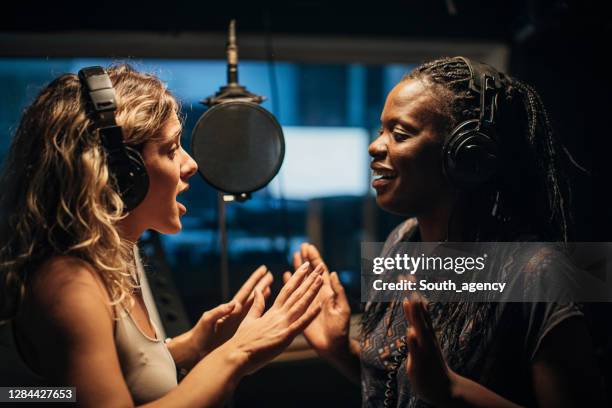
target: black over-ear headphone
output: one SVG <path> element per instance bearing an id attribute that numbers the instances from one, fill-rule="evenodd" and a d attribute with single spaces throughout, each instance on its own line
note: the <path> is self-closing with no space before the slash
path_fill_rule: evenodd
<path id="1" fill-rule="evenodd" d="M 468 189 L 473 188 L 493 178 L 497 172 L 499 164 L 499 142 L 495 129 L 498 96 L 509 80 L 505 75 L 486 64 L 471 61 L 463 57 L 457 57 L 466 63 L 470 71 L 471 76 L 469 84 L 469 88 L 480 95 L 480 118 L 463 121 L 446 136 L 442 150 L 443 158 L 443 171 L 452 184 L 458 187 Z"/>
<path id="2" fill-rule="evenodd" d="M 112 180 L 114 188 L 123 200 L 125 212 L 131 211 L 143 201 L 149 188 L 149 179 L 143 159 L 137 150 L 124 144 L 122 130 L 116 123 L 115 118 L 116 105 L 115 92 L 110 79 L 105 70 L 99 66 L 85 67 L 79 71 L 78 76 L 89 97 L 88 109 L 90 112 L 101 139 L 101 143 L 105 150 L 108 170 Z"/>

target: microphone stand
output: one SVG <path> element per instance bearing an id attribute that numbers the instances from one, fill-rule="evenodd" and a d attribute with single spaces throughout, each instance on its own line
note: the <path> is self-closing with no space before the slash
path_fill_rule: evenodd
<path id="1" fill-rule="evenodd" d="M 221 87 L 216 93 L 202 100 L 201 103 L 209 107 L 219 104 L 235 101 L 241 101 L 259 104 L 265 100 L 265 97 L 251 93 L 243 86 L 238 83 L 238 49 L 236 39 L 236 23 L 233 18 L 230 22 L 228 32 L 228 41 L 226 46 L 227 66 L 227 84 Z M 219 241 L 221 257 L 220 261 L 221 287 L 222 298 L 224 302 L 230 301 L 229 268 L 229 263 L 227 243 L 226 212 L 225 203 L 234 201 L 243 202 L 251 198 L 249 193 L 229 194 L 219 191 L 218 194 L 218 213 Z"/>

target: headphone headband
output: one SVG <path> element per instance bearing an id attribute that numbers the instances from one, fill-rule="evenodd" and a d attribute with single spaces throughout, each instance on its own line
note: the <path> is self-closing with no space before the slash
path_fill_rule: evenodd
<path id="1" fill-rule="evenodd" d="M 494 83 L 493 85 L 496 90 L 501 90 L 509 81 L 505 75 L 489 65 L 485 64 L 481 62 L 473 61 L 465 57 L 455 57 L 458 59 L 463 61 L 469 68 L 471 77 L 469 84 L 470 89 L 480 94 L 482 89 L 481 79 L 483 75 L 488 75 L 494 79 Z"/>
<path id="2" fill-rule="evenodd" d="M 480 114 L 478 128 L 481 129 L 485 127 L 493 128 L 495 124 L 497 108 L 497 97 L 509 83 L 509 79 L 504 75 L 489 65 L 479 62 L 470 60 L 464 57 L 457 57 L 467 65 L 470 73 L 469 89 L 480 95 Z"/>
<path id="3" fill-rule="evenodd" d="M 104 68 L 97 66 L 82 68 L 78 74 L 80 80 L 88 94 L 90 104 L 95 114 L 96 124 L 98 128 L 105 128 L 111 126 L 116 126 L 114 114 L 116 110 L 116 105 L 115 92 L 110 79 Z"/>
<path id="4" fill-rule="evenodd" d="M 115 190 L 119 193 L 123 201 L 125 211 L 130 211 L 142 202 L 148 190 L 149 180 L 143 160 L 139 152 L 123 143 L 123 135 L 121 127 L 116 124 L 115 113 L 117 108 L 114 88 L 106 71 L 101 66 L 92 66 L 80 69 L 78 76 L 89 98 L 87 105 L 93 114 L 94 123 L 99 134 L 101 143 L 106 152 L 106 160 L 110 175 L 113 180 Z"/>

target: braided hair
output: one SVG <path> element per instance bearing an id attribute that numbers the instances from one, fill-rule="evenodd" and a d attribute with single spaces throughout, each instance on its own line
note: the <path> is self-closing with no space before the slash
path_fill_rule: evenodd
<path id="1" fill-rule="evenodd" d="M 545 108 L 539 95 L 532 87 L 512 77 L 508 85 L 500 94 L 496 124 L 502 160 L 498 176 L 473 193 L 470 198 L 477 203 L 488 202 L 492 213 L 496 213 L 494 219 L 478 214 L 474 215 L 475 227 L 481 229 L 483 234 L 469 235 L 489 240 L 511 239 L 514 231 L 505 229 L 503 224 L 510 224 L 515 230 L 518 223 L 522 229 L 528 229 L 535 233 L 543 240 L 567 242 L 570 236 L 571 214 L 570 207 L 571 190 L 569 180 L 564 173 L 569 155 L 556 139 Z M 480 113 L 479 95 L 469 88 L 471 77 L 470 69 L 462 58 L 444 58 L 420 65 L 402 80 L 419 80 L 434 87 L 435 93 L 441 95 L 439 108 L 447 119 L 443 130 L 448 133 L 463 121 L 478 118 Z M 479 205 L 468 206 L 482 211 Z"/>
<path id="2" fill-rule="evenodd" d="M 501 153 L 501 164 L 497 175 L 474 191 L 460 192 L 468 202 L 465 227 L 461 234 L 462 240 L 491 241 L 510 241 L 525 233 L 535 234 L 541 241 L 568 241 L 571 233 L 571 187 L 564 171 L 572 159 L 555 137 L 546 111 L 540 97 L 532 87 L 511 77 L 509 82 L 499 95 L 496 130 Z M 470 362 L 470 350 L 485 344 L 494 330 L 491 324 L 496 308 L 495 303 L 455 303 L 430 303 L 430 309 L 440 344 L 450 367 L 460 373 L 475 369 L 476 361 Z M 438 128 L 447 134 L 463 121 L 479 118 L 480 112 L 479 94 L 469 88 L 471 72 L 463 58 L 439 58 L 419 66 L 401 80 L 421 80 L 429 87 L 438 103 L 437 109 L 446 120 Z M 366 336 L 373 331 L 385 314 L 390 304 L 379 303 L 367 309 L 362 320 L 362 335 Z M 459 339 L 468 320 L 472 327 L 472 336 L 460 344 Z M 397 308 L 401 302 L 395 301 L 392 307 Z"/>

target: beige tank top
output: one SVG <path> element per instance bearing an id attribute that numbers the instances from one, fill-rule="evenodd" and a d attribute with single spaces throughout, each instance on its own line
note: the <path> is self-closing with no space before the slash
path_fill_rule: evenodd
<path id="1" fill-rule="evenodd" d="M 177 386 L 177 375 L 175 363 L 164 341 L 164 331 L 154 322 L 159 322 L 154 302 L 147 284 L 140 261 L 136 261 L 137 280 L 141 282 L 143 298 L 151 324 L 156 334 L 156 339 L 149 337 L 140 330 L 129 313 L 122 311 L 115 322 L 114 333 L 115 342 L 122 373 L 135 404 L 141 404 L 158 399 Z M 33 386 L 48 385 L 45 379 L 33 371 L 21 356 L 14 337 L 13 324 L 0 325 L 0 385 L 29 385 Z M 137 250 L 135 250 L 135 259 L 139 260 Z"/>
<path id="2" fill-rule="evenodd" d="M 155 339 L 148 336 L 139 328 L 130 314 L 122 309 L 115 324 L 115 342 L 123 375 L 135 403 L 140 404 L 155 400 L 163 396 L 177 386 L 177 375 L 175 363 L 164 341 L 163 331 L 149 318 L 150 322 L 156 333 Z M 151 317 L 155 307 L 154 302 L 148 290 L 142 290 L 142 295 L 147 311 L 147 315 Z M 146 286 L 146 280 L 142 278 L 144 273 L 139 262 L 137 262 L 136 272 L 138 281 Z M 135 252 L 136 259 L 140 259 L 136 250 Z"/>

